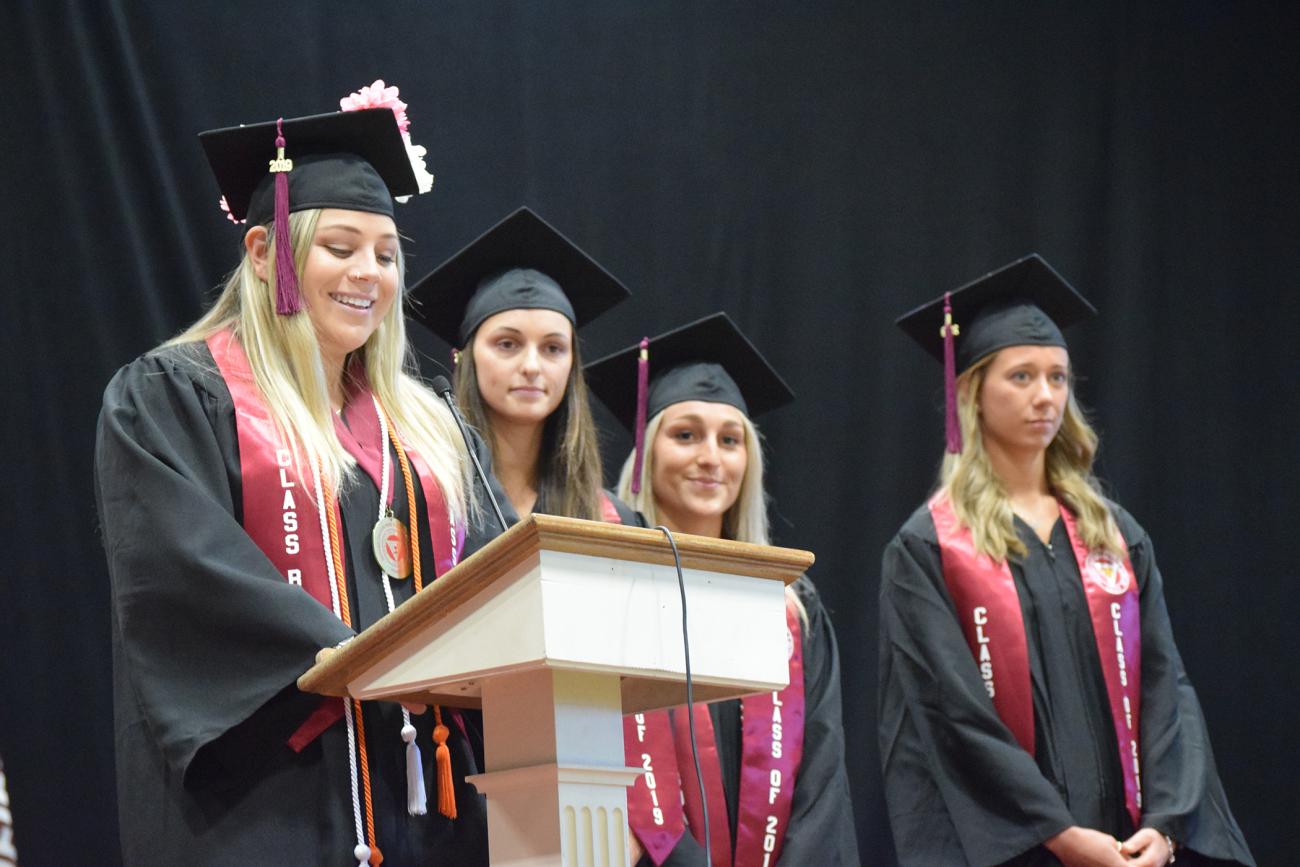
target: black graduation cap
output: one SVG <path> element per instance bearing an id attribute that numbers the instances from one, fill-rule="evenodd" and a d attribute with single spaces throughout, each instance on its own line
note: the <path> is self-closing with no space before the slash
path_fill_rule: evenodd
<path id="1" fill-rule="evenodd" d="M 1008 346 L 1023 345 L 1067 346 L 1060 330 L 1097 314 L 1096 309 L 1035 252 L 993 271 L 911 311 L 895 322 L 938 361 L 944 362 L 945 298 L 951 302 L 952 322 L 957 326 L 954 336 L 956 372 L 960 373 L 985 356 Z"/>
<path id="2" fill-rule="evenodd" d="M 233 219 L 247 219 L 253 224 L 265 224 L 274 218 L 274 174 L 268 171 L 270 162 L 277 157 L 277 124 L 285 142 L 284 157 L 293 161 L 293 170 L 287 173 L 290 211 L 318 208 L 337 208 L 393 215 L 393 197 L 418 194 L 419 186 L 394 112 L 386 107 L 293 118 L 201 132 L 199 137 Z"/>
<path id="3" fill-rule="evenodd" d="M 736 407 L 752 419 L 792 401 L 795 396 L 783 379 L 725 313 L 719 312 L 646 340 L 648 383 L 645 418 L 651 418 L 672 404 L 692 400 L 722 403 Z M 633 429 L 637 416 L 639 363 L 643 343 L 638 343 L 586 365 L 583 370 L 589 386 L 623 424 Z"/>
<path id="4" fill-rule="evenodd" d="M 981 359 L 1001 349 L 1019 345 L 1067 346 L 1060 329 L 1095 315 L 1097 310 L 1035 252 L 1008 264 L 919 307 L 899 318 L 896 323 L 944 366 L 946 448 L 949 453 L 959 454 L 963 448 L 956 404 L 955 377 Z"/>
<path id="5" fill-rule="evenodd" d="M 415 300 L 412 314 L 454 347 L 464 347 L 479 325 L 491 315 L 513 309 L 547 309 L 561 313 L 579 328 L 630 296 L 629 290 L 584 251 L 528 208 L 522 206 L 417 282 L 409 291 Z"/>

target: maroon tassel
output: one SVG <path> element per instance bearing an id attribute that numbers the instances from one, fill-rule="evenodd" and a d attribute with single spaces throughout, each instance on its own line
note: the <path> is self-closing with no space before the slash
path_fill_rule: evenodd
<path id="1" fill-rule="evenodd" d="M 953 323 L 949 291 L 944 297 L 944 323 L 941 329 L 944 346 L 945 417 L 946 451 L 951 454 L 960 454 L 962 450 L 962 439 L 956 397 L 955 346 L 954 337 L 960 333 L 959 326 Z"/>
<path id="2" fill-rule="evenodd" d="M 635 453 L 631 486 L 631 491 L 635 494 L 640 493 L 645 444 L 645 435 L 648 394 L 648 338 L 643 337 L 640 346 L 637 375 L 637 404 L 635 426 Z"/>
<path id="3" fill-rule="evenodd" d="M 277 291 L 276 304 L 276 314 L 284 316 L 296 314 L 304 308 L 298 285 L 289 227 L 289 201 L 288 174 L 293 168 L 292 161 L 284 158 L 285 140 L 282 133 L 282 117 L 277 122 L 277 158 L 271 161 L 269 171 L 275 174 L 274 225 L 276 254 L 275 271 Z"/>

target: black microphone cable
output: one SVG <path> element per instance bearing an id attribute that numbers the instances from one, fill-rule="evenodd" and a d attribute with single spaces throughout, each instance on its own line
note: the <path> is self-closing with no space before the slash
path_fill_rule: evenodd
<path id="1" fill-rule="evenodd" d="M 666 537 L 672 549 L 678 580 L 682 612 L 682 633 L 685 665 L 686 699 L 688 711 L 688 722 L 692 756 L 703 817 L 703 832 L 705 855 L 705 864 L 711 865 L 711 842 L 708 807 L 699 758 L 694 716 L 693 681 L 689 648 L 686 591 L 680 557 L 672 532 L 665 525 L 658 525 L 654 529 L 661 531 Z"/>
<path id="2" fill-rule="evenodd" d="M 433 378 L 431 384 L 434 391 L 443 399 L 455 419 L 478 477 L 486 492 L 495 514 L 503 531 L 507 530 L 508 526 L 487 477 L 475 452 L 467 425 L 457 407 L 451 385 L 447 378 L 441 375 Z"/>

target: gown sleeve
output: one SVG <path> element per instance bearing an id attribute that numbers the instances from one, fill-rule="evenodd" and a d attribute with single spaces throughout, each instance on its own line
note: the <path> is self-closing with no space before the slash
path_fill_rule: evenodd
<path id="1" fill-rule="evenodd" d="M 296 690 L 295 679 L 313 664 L 316 652 L 353 635 L 331 612 L 282 576 L 242 528 L 236 517 L 242 505 L 229 468 L 238 469 L 238 448 L 229 393 L 215 371 L 205 371 L 196 349 L 149 355 L 121 369 L 106 389 L 96 443 L 96 496 L 110 577 L 116 666 L 129 698 L 118 702 L 119 725 L 144 725 L 170 768 L 192 787 L 255 761 L 257 750 L 278 749 L 322 699 Z"/>
<path id="2" fill-rule="evenodd" d="M 790 816 L 778 865 L 813 864 L 848 867 L 859 864 L 856 834 L 844 755 L 845 751 L 838 652 L 833 626 L 811 581 L 805 576 L 792 585 L 807 614 L 802 641 L 804 665 L 805 725 L 801 762 L 796 777 Z"/>
<path id="3" fill-rule="evenodd" d="M 900 864 L 999 864 L 1028 851 L 1075 822 L 1062 797 L 998 717 L 982 683 L 943 582 L 940 557 L 928 513 L 918 512 L 884 551 L 880 597 L 879 738 L 885 789 Z"/>
<path id="4" fill-rule="evenodd" d="M 1131 517 L 1116 508 L 1129 547 L 1130 559 L 1139 581 L 1142 640 L 1142 673 L 1141 746 L 1144 804 L 1143 824 L 1170 835 L 1184 850 L 1178 852 L 1179 863 L 1195 854 L 1247 866 L 1255 863 L 1229 806 L 1217 771 L 1203 714 L 1174 642 L 1160 574 L 1149 537 Z"/>

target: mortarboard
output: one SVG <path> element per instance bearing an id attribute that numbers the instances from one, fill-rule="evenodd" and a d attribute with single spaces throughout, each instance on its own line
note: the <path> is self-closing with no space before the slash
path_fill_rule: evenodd
<path id="1" fill-rule="evenodd" d="M 795 396 L 783 379 L 725 313 L 719 312 L 616 352 L 583 367 L 588 384 L 622 423 L 633 430 L 637 448 L 633 478 L 634 492 L 639 489 L 640 469 L 644 447 L 644 430 L 648 420 L 675 403 L 696 400 L 733 405 L 751 419 L 791 402 Z"/>
<path id="2" fill-rule="evenodd" d="M 393 199 L 427 191 L 434 181 L 423 166 L 424 148 L 411 144 L 407 131 L 406 104 L 397 99 L 398 89 L 379 80 L 340 101 L 340 112 L 205 131 L 199 137 L 223 195 L 222 201 L 232 221 L 252 220 L 255 226 L 274 222 L 277 315 L 292 315 L 302 310 L 288 226 L 289 213 L 312 208 L 337 208 L 393 215 Z"/>
<path id="3" fill-rule="evenodd" d="M 417 301 L 412 314 L 454 347 L 464 348 L 479 325 L 494 314 L 513 309 L 547 309 L 561 313 L 578 329 L 631 295 L 627 288 L 584 251 L 526 206 L 512 213 L 413 285 L 409 294 Z"/>
<path id="4" fill-rule="evenodd" d="M 1014 261 L 913 310 L 896 320 L 896 324 L 945 367 L 947 451 L 959 454 L 961 445 L 955 402 L 955 377 L 978 361 L 1003 348 L 1022 345 L 1067 346 L 1060 330 L 1096 314 L 1096 309 L 1036 253 Z"/>
<path id="5" fill-rule="evenodd" d="M 337 208 L 393 215 L 393 197 L 418 193 L 418 183 L 400 130 L 392 110 L 376 108 L 356 111 L 337 112 L 206 131 L 198 136 L 233 218 L 264 225 L 274 217 L 274 176 L 267 166 L 277 155 L 276 139 L 281 136 L 286 143 L 284 156 L 293 161 L 293 170 L 287 173 L 290 212 L 314 208 Z"/>

